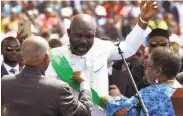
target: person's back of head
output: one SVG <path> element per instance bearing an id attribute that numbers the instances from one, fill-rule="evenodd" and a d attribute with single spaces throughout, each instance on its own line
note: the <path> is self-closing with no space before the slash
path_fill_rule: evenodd
<path id="1" fill-rule="evenodd" d="M 158 66 L 162 68 L 162 72 L 164 76 L 165 75 L 167 79 L 171 79 L 175 78 L 180 69 L 181 64 L 181 60 L 179 56 L 173 49 L 164 47 L 158 47 L 154 49 L 150 55 L 151 58 L 154 66 Z"/>
<path id="2" fill-rule="evenodd" d="M 22 44 L 21 48 L 22 56 L 24 60 L 24 64 L 27 65 L 33 66 L 37 66 L 39 67 L 44 71 L 46 70 L 49 63 L 49 45 L 47 41 L 43 38 L 38 36 L 31 36 L 27 38 Z"/>
<path id="3" fill-rule="evenodd" d="M 50 47 L 52 48 L 61 47 L 62 46 L 62 42 L 58 39 L 50 39 L 48 42 Z"/>

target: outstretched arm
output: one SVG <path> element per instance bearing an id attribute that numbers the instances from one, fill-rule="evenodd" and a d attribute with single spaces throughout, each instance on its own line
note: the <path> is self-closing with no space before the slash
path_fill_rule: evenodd
<path id="1" fill-rule="evenodd" d="M 144 41 L 148 34 L 146 30 L 145 29 L 147 28 L 148 22 L 153 15 L 159 10 L 159 7 L 156 1 L 154 0 L 149 1 L 147 0 L 143 0 L 140 5 L 140 9 L 141 11 L 139 18 L 138 23 L 129 34 L 126 39 L 125 41 L 121 42 L 120 47 L 123 53 L 125 59 L 131 56 L 136 53 L 136 52 L 139 48 L 141 44 L 143 44 Z M 109 42 L 107 46 L 109 46 L 106 48 L 109 48 L 109 55 L 108 59 L 113 60 L 120 60 L 121 58 L 121 57 L 118 52 L 118 50 L 116 46 L 114 46 L 112 42 Z"/>

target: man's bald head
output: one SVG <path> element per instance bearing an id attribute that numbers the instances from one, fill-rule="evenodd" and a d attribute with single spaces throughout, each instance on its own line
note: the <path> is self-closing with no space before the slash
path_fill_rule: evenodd
<path id="1" fill-rule="evenodd" d="M 73 18 L 73 19 L 71 23 L 70 29 L 68 29 L 68 33 L 70 44 L 70 48 L 73 54 L 83 56 L 81 55 L 85 55 L 90 49 L 93 45 L 95 36 L 96 28 L 96 24 L 94 18 L 89 15 L 85 14 L 79 14 L 77 15 Z"/>
<path id="2" fill-rule="evenodd" d="M 43 60 L 46 54 L 48 54 L 49 49 L 49 45 L 47 41 L 43 38 L 38 36 L 31 36 L 29 37 L 25 40 L 24 41 L 22 44 L 21 48 L 22 54 L 24 61 L 25 65 L 29 65 L 36 66 L 43 62 Z"/>
<path id="3" fill-rule="evenodd" d="M 94 29 L 96 32 L 96 25 L 95 21 L 93 17 L 87 14 L 79 14 L 75 16 L 74 16 L 71 23 L 70 27 L 71 31 L 73 27 L 74 29 L 76 27 L 77 29 L 78 25 L 78 24 L 83 25 L 85 25 L 89 27 Z"/>

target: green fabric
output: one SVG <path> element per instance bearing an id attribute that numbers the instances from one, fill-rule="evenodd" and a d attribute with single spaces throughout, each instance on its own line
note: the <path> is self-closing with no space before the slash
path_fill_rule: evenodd
<path id="1" fill-rule="evenodd" d="M 65 57 L 59 50 L 54 48 L 55 49 L 51 49 L 51 59 L 50 57 L 51 63 L 55 71 L 61 80 L 62 80 L 67 83 L 74 89 L 78 91 L 80 90 L 80 84 L 79 84 L 75 81 L 70 79 L 70 77 L 74 75 L 74 73 L 71 67 Z M 100 97 L 96 91 L 92 89 L 91 88 L 93 102 L 99 106 L 105 109 L 106 109 L 106 105 L 103 104 Z"/>

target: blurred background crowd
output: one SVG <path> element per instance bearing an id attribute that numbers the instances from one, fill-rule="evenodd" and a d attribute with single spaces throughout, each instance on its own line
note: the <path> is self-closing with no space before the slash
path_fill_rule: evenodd
<path id="1" fill-rule="evenodd" d="M 51 0 L 49 1 L 1 1 L 1 34 L 3 39 L 4 36 L 11 35 L 15 36 L 18 28 L 18 24 L 17 23 L 21 20 L 29 20 L 33 25 L 32 32 L 43 37 L 48 40 L 53 39 L 57 39 L 61 40 L 63 44 L 67 41 L 67 29 L 70 25 L 72 17 L 79 13 L 86 13 L 92 15 L 95 19 L 98 27 L 96 37 L 103 39 L 107 39 L 114 40 L 117 38 L 124 40 L 127 35 L 132 29 L 136 25 L 140 10 L 138 6 L 141 0 L 133 1 L 118 1 L 120 0 L 108 1 L 103 0 L 95 1 L 84 1 L 80 0 L 70 1 L 69 0 L 63 1 L 59 1 Z M 181 47 L 183 43 L 180 38 L 183 33 L 183 3 L 180 1 L 172 2 L 174 1 L 159 1 L 162 7 L 159 13 L 157 13 L 149 24 L 149 27 L 153 29 L 156 28 L 168 29 L 173 42 L 177 43 Z"/>
<path id="2" fill-rule="evenodd" d="M 67 0 L 66 1 L 52 0 L 46 1 L 41 0 L 37 1 L 1 1 L 1 40 L 9 36 L 16 37 L 18 29 L 18 22 L 23 20 L 27 20 L 31 21 L 32 25 L 32 33 L 43 37 L 48 41 L 51 48 L 56 47 L 62 46 L 68 42 L 67 30 L 70 26 L 73 16 L 79 13 L 85 13 L 89 14 L 95 18 L 97 26 L 96 38 L 97 37 L 104 40 L 109 40 L 113 41 L 119 38 L 123 41 L 137 23 L 140 12 L 139 6 L 140 0 L 132 1 L 121 1 L 117 0 L 111 1 L 102 0 L 96 1 L 91 1 L 77 0 L 73 1 Z M 183 57 L 183 1 L 177 1 L 169 0 L 165 1 L 163 0 L 159 0 L 161 7 L 160 11 L 155 15 L 149 23 L 149 28 L 148 26 L 149 33 L 152 29 L 159 28 L 168 30 L 169 34 L 169 38 L 171 47 L 175 49 L 179 53 L 180 57 Z M 140 62 L 142 62 L 148 57 L 147 48 L 147 41 L 139 49 L 135 55 L 127 59 L 128 62 L 135 65 Z M 113 61 L 109 61 L 109 75 L 111 75 L 112 69 L 119 69 L 123 72 L 127 71 L 122 62 L 123 61 L 118 61 L 117 65 L 113 65 L 114 63 Z M 122 94 L 124 92 L 121 90 Z M 123 75 L 127 75 L 126 73 Z"/>

